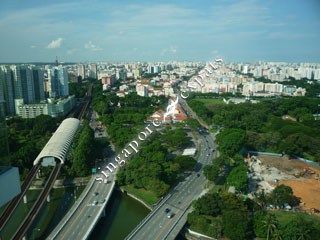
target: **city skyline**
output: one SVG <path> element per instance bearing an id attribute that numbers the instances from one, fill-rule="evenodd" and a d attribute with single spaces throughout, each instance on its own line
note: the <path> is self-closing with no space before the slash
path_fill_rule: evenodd
<path id="1" fill-rule="evenodd" d="M 0 48 L 0 62 L 50 62 L 58 55 L 61 62 L 108 61 L 112 62 L 131 61 L 208 61 L 218 56 L 229 62 L 233 61 L 252 62 L 256 61 L 293 62 L 319 62 L 320 54 L 317 42 L 320 36 L 320 17 L 318 13 L 320 9 L 320 3 L 314 0 L 306 1 L 299 0 L 278 2 L 274 1 L 267 2 L 251 0 L 238 1 L 219 0 L 215 1 L 202 1 L 195 3 L 191 1 L 176 1 L 172 3 L 168 1 L 153 3 L 142 1 L 114 3 L 98 1 L 87 2 L 83 1 L 56 1 L 52 4 L 48 1 L 31 1 L 27 3 L 18 1 L 3 1 L 0 10 L 0 27 L 3 32 Z"/>

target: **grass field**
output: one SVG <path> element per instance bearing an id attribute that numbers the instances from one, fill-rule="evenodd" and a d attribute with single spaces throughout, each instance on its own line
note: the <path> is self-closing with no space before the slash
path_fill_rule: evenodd
<path id="1" fill-rule="evenodd" d="M 208 99 L 196 98 L 196 100 L 204 103 L 207 105 L 210 104 L 225 104 L 222 99 Z"/>
<path id="2" fill-rule="evenodd" d="M 159 200 L 159 198 L 155 196 L 155 194 L 150 191 L 146 190 L 142 188 L 138 189 L 133 187 L 134 186 L 130 186 L 126 185 L 128 186 L 122 186 L 120 187 L 132 194 L 141 199 L 147 203 L 151 205 L 155 203 Z"/>
<path id="3" fill-rule="evenodd" d="M 283 226 L 288 223 L 293 219 L 299 217 L 299 216 L 306 220 L 309 220 L 315 223 L 318 228 L 320 228 L 320 218 L 316 216 L 312 215 L 307 214 L 309 213 L 301 212 L 296 212 L 278 211 L 271 211 L 277 218 L 277 219 L 279 222 L 280 226 Z"/>

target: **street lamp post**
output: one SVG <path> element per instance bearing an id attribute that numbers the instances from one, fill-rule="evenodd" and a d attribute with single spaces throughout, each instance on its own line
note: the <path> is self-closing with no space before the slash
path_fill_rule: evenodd
<path id="1" fill-rule="evenodd" d="M 34 230 L 35 231 L 35 230 L 39 232 L 41 230 L 38 228 L 34 228 L 36 229 L 33 229 L 32 234 L 32 239 L 34 240 L 35 238 Z"/>

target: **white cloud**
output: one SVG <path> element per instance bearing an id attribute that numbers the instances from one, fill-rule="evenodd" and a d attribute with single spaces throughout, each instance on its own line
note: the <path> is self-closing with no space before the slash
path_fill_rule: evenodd
<path id="1" fill-rule="evenodd" d="M 63 40 L 61 37 L 56 40 L 54 40 L 46 47 L 49 48 L 60 48 L 62 44 Z"/>
<path id="2" fill-rule="evenodd" d="M 34 48 L 33 49 L 37 47 L 35 45 L 31 45 L 30 48 Z"/>
<path id="3" fill-rule="evenodd" d="M 163 49 L 160 55 L 163 56 L 167 54 L 168 53 L 176 54 L 175 53 L 177 52 L 177 48 L 173 46 L 171 46 L 168 48 Z"/>
<path id="4" fill-rule="evenodd" d="M 219 51 L 217 50 L 213 50 L 211 53 L 214 55 L 219 53 Z"/>
<path id="5" fill-rule="evenodd" d="M 90 50 L 93 51 L 99 51 L 104 50 L 102 48 L 93 44 L 92 41 L 89 41 L 89 43 L 86 43 L 84 46 L 85 48 Z"/>

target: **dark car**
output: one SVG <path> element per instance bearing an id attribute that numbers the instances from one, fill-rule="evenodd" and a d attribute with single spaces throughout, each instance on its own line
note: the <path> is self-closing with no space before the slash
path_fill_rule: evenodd
<path id="1" fill-rule="evenodd" d="M 171 211 L 169 210 L 171 209 L 167 208 L 165 209 L 165 213 L 167 213 Z"/>
<path id="2" fill-rule="evenodd" d="M 200 174 L 198 172 L 197 177 L 200 177 Z"/>

